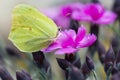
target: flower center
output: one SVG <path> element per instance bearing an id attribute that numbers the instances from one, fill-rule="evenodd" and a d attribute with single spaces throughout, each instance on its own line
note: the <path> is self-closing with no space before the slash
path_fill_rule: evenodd
<path id="1" fill-rule="evenodd" d="M 62 9 L 62 15 L 66 17 L 70 17 L 72 13 L 72 9 L 70 7 L 66 7 Z"/>
<path id="2" fill-rule="evenodd" d="M 91 16 L 93 20 L 97 20 L 103 16 L 104 12 L 104 11 L 103 7 L 99 4 L 93 4 L 89 6 L 87 10 L 86 8 L 86 13 L 90 15 Z"/>

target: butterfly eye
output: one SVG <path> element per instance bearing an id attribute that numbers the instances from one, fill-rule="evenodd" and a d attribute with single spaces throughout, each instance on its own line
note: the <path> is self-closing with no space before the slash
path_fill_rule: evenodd
<path id="1" fill-rule="evenodd" d="M 58 31 L 61 31 L 61 29 L 62 28 L 58 27 Z"/>

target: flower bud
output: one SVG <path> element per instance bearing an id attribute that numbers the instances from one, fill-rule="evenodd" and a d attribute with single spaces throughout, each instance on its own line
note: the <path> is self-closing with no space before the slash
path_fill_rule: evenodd
<path id="1" fill-rule="evenodd" d="M 17 80 L 32 80 L 30 75 L 25 71 L 24 70 L 20 72 L 16 72 L 16 76 Z"/>
<path id="2" fill-rule="evenodd" d="M 115 52 L 115 56 L 117 56 L 117 54 L 120 48 L 120 36 L 116 35 L 112 38 L 112 41 L 111 41 L 114 52 Z"/>
<path id="3" fill-rule="evenodd" d="M 81 63 L 80 58 L 79 58 L 75 60 L 72 64 L 76 67 L 80 69 L 81 65 Z"/>
<path id="4" fill-rule="evenodd" d="M 86 63 L 83 64 L 81 69 L 83 74 L 85 77 L 86 78 L 90 75 L 90 71 Z"/>
<path id="5" fill-rule="evenodd" d="M 70 71 L 69 69 L 69 74 L 68 77 L 69 75 L 69 80 L 85 80 L 84 76 L 83 75 L 81 70 L 74 66 L 69 67 L 72 69 Z"/>
<path id="6" fill-rule="evenodd" d="M 112 45 L 107 52 L 105 56 L 105 60 L 104 64 L 111 62 L 114 63 L 115 59 L 115 55 L 112 47 Z"/>
<path id="7" fill-rule="evenodd" d="M 66 70 L 70 65 L 70 63 L 64 59 L 56 58 L 58 63 L 61 69 L 62 68 L 64 70 Z"/>
<path id="8" fill-rule="evenodd" d="M 112 70 L 114 63 L 115 59 L 114 50 L 113 52 L 112 45 L 107 52 L 105 56 L 104 66 L 105 65 L 104 67 L 106 74 L 110 74 Z"/>
<path id="9" fill-rule="evenodd" d="M 37 51 L 39 52 L 34 52 L 32 53 L 33 57 L 34 60 L 37 65 L 40 69 L 43 68 L 47 73 L 48 68 L 49 70 L 50 65 L 46 58 L 45 57 L 44 53 L 41 51 Z"/>
<path id="10" fill-rule="evenodd" d="M 105 55 L 106 51 L 104 45 L 103 47 L 103 43 L 102 45 L 98 40 L 97 49 L 99 57 L 101 63 L 103 64 L 105 59 Z"/>
<path id="11" fill-rule="evenodd" d="M 120 70 L 120 49 L 117 55 L 116 64 L 116 65 L 119 70 Z"/>
<path id="12" fill-rule="evenodd" d="M 65 60 L 66 60 L 71 63 L 75 61 L 77 57 L 76 58 L 76 54 L 65 54 Z"/>
<path id="13" fill-rule="evenodd" d="M 112 69 L 112 73 L 111 71 L 112 75 L 119 73 L 117 72 L 119 72 L 118 68 L 114 65 Z"/>
<path id="14" fill-rule="evenodd" d="M 91 71 L 94 70 L 94 64 L 92 60 L 89 56 L 86 56 L 86 63 L 88 67 Z"/>
<path id="15" fill-rule="evenodd" d="M 13 79 L 8 71 L 2 66 L 0 66 L 0 76 L 2 80 L 13 80 Z"/>
<path id="16" fill-rule="evenodd" d="M 76 54 L 65 54 L 65 60 L 66 60 L 75 66 L 79 68 L 81 67 L 81 62 L 79 56 L 78 58 Z"/>
<path id="17" fill-rule="evenodd" d="M 119 19 L 120 17 L 120 0 L 114 0 L 113 10 L 118 16 Z"/>

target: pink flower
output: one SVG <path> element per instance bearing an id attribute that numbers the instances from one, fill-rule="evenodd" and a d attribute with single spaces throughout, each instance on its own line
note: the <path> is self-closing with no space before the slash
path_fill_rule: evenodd
<path id="1" fill-rule="evenodd" d="M 116 14 L 110 11 L 105 10 L 103 6 L 101 4 L 97 3 L 92 3 L 88 4 L 84 7 L 82 11 L 74 11 L 73 15 L 72 13 L 72 18 L 76 20 L 85 21 L 91 22 L 97 24 L 109 24 L 113 22 L 116 18 L 117 17 Z"/>
<path id="2" fill-rule="evenodd" d="M 63 28 L 68 28 L 69 26 L 72 13 L 77 10 L 78 11 L 80 11 L 82 9 L 83 5 L 80 3 L 76 3 L 78 2 L 74 3 L 70 3 L 66 5 L 61 6 L 54 8 L 47 9 L 45 10 L 40 10 L 49 17 L 54 20 L 57 25 Z"/>
<path id="3" fill-rule="evenodd" d="M 60 33 L 56 41 L 50 45 L 47 49 L 43 50 L 45 52 L 50 52 L 55 50 L 55 54 L 68 54 L 73 53 L 77 51 L 81 48 L 87 47 L 93 44 L 96 40 L 96 36 L 93 34 L 86 34 L 86 30 L 85 27 L 81 26 L 79 29 L 77 35 L 76 32 L 73 30 L 67 30 L 60 32 Z"/>

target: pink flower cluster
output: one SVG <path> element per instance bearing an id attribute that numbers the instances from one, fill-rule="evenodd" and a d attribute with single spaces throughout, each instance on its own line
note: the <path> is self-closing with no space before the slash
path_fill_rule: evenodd
<path id="1" fill-rule="evenodd" d="M 57 25 L 58 26 L 63 28 L 64 29 L 68 28 L 70 24 L 70 20 L 73 12 L 76 10 L 81 10 L 83 5 L 84 4 L 78 3 L 72 3 L 65 5 L 53 8 L 51 8 L 44 10 L 40 10 L 49 17 L 54 20 Z"/>
<path id="2" fill-rule="evenodd" d="M 78 2 L 79 3 L 73 3 L 58 7 L 47 10 L 43 10 L 42 12 L 49 16 L 51 18 L 55 21 L 57 25 L 63 28 L 68 28 L 70 23 L 70 19 L 72 19 L 80 21 L 85 21 L 97 24 L 111 24 L 116 18 L 117 17 L 116 14 L 110 11 L 105 9 L 101 4 L 97 3 L 82 4 Z"/>
<path id="3" fill-rule="evenodd" d="M 116 20 L 117 15 L 114 13 L 110 11 L 104 9 L 104 8 L 101 4 L 97 3 L 96 4 L 94 3 L 89 3 L 91 4 L 86 4 L 83 10 L 81 11 L 76 11 L 72 14 L 72 18 L 79 21 L 86 21 L 90 22 L 94 24 L 112 24 L 110 23 L 114 22 L 115 18 Z"/>
<path id="4" fill-rule="evenodd" d="M 97 3 L 82 4 L 78 2 L 79 3 L 73 3 L 58 7 L 46 10 L 41 11 L 46 14 L 46 15 L 54 20 L 57 25 L 62 27 L 63 28 L 68 28 L 70 25 L 70 21 L 71 19 L 79 21 L 84 21 L 89 22 L 93 24 L 111 24 L 116 18 L 117 17 L 116 14 L 111 11 L 106 10 L 101 4 Z M 59 35 L 56 40 L 57 41 L 55 41 L 47 48 L 42 51 L 47 52 L 55 51 L 56 54 L 69 54 L 73 53 L 77 51 L 81 48 L 87 47 L 93 44 L 96 40 L 96 36 L 93 34 L 86 34 L 86 30 L 85 27 L 81 26 L 80 26 L 77 33 L 73 30 L 69 30 L 61 31 Z"/>
<path id="5" fill-rule="evenodd" d="M 69 54 L 73 53 L 77 51 L 81 48 L 87 47 L 93 44 L 96 40 L 96 36 L 93 34 L 86 34 L 86 28 L 82 26 L 80 27 L 79 28 L 77 35 L 76 32 L 73 30 L 67 30 L 60 32 L 59 36 L 58 36 L 56 41 L 53 43 L 47 48 L 42 51 L 47 52 L 55 51 L 55 54 Z"/>

